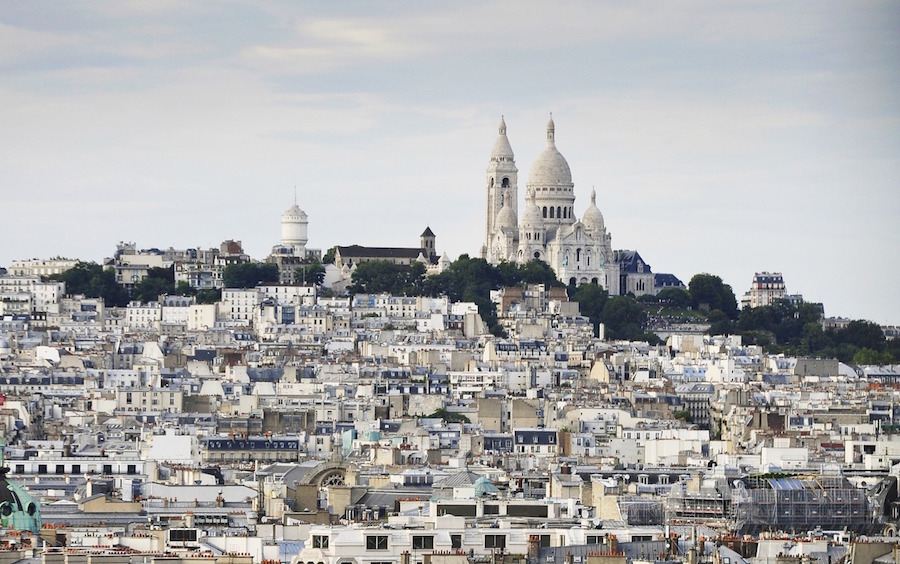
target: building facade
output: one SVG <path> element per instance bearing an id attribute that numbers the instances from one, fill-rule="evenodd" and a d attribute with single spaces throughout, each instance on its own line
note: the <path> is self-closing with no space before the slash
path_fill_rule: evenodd
<path id="1" fill-rule="evenodd" d="M 487 171 L 486 238 L 480 255 L 493 265 L 505 261 L 523 263 L 536 259 L 549 263 L 561 281 L 570 284 L 597 283 L 613 294 L 620 294 L 620 267 L 615 258 L 603 216 L 596 204 L 596 193 L 592 191 L 590 204 L 580 219 L 576 216 L 574 185 L 569 165 L 555 145 L 555 125 L 552 119 L 547 124 L 545 148 L 532 165 L 526 187 L 525 208 L 520 218 L 518 212 L 518 173 L 513 152 L 506 134 L 506 122 L 501 118 L 498 137 L 491 154 Z"/>
<path id="2" fill-rule="evenodd" d="M 781 272 L 763 272 L 755 274 L 749 291 L 744 294 L 742 301 L 742 307 L 747 308 L 753 308 L 772 305 L 778 300 L 786 299 L 787 295 L 786 288 Z"/>

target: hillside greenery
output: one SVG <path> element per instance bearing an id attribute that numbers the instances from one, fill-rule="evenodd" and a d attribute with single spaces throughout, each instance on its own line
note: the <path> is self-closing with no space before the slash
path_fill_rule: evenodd
<path id="1" fill-rule="evenodd" d="M 685 323 L 710 323 L 710 334 L 740 334 L 744 343 L 761 345 L 768 353 L 836 359 L 852 364 L 887 364 L 900 362 L 900 340 L 886 340 L 878 324 L 863 320 L 853 320 L 840 329 L 823 330 L 821 305 L 805 303 L 795 304 L 785 300 L 768 306 L 739 310 L 733 290 L 716 275 L 700 273 L 691 278 L 687 288 L 666 288 L 654 296 L 610 296 L 606 290 L 595 284 L 567 287 L 569 299 L 578 302 L 581 314 L 590 319 L 596 335 L 600 324 L 604 325 L 606 339 L 643 340 L 658 344 L 659 338 L 647 328 L 652 320 L 669 320 Z M 542 283 L 549 287 L 562 287 L 550 266 L 536 259 L 522 265 L 506 262 L 497 265 L 463 254 L 439 275 L 427 276 L 424 264 L 397 265 L 387 261 L 375 261 L 359 264 L 353 274 L 349 293 L 387 293 L 404 296 L 447 296 L 450 300 L 475 303 L 482 318 L 495 336 L 503 333 L 490 297 L 491 290 Z M 66 293 L 102 298 L 108 306 L 125 306 L 130 300 L 155 301 L 163 294 L 194 295 L 199 303 L 213 303 L 221 297 L 220 291 L 196 291 L 183 282 L 175 286 L 173 268 L 152 268 L 145 279 L 137 283 L 130 291 L 116 283 L 114 270 L 91 262 L 79 262 L 72 268 L 48 279 L 66 282 Z M 251 288 L 261 283 L 277 283 L 279 278 L 276 264 L 246 263 L 226 266 L 224 273 L 225 286 Z M 319 284 L 324 273 L 323 263 L 316 262 L 300 266 L 294 274 Z"/>
<path id="2" fill-rule="evenodd" d="M 818 304 L 801 303 L 797 305 L 785 300 L 770 306 L 740 310 L 733 289 L 718 276 L 700 272 L 691 278 L 687 288 L 665 288 L 655 296 L 609 296 L 606 290 L 594 283 L 567 288 L 569 299 L 578 302 L 581 314 L 589 318 L 596 331 L 602 322 L 606 339 L 645 340 L 653 344 L 660 342 L 659 337 L 646 329 L 651 318 L 671 319 L 679 322 L 710 323 L 710 334 L 741 335 L 744 343 L 761 345 L 768 353 L 838 359 L 844 362 L 859 364 L 882 364 L 900 361 L 900 341 L 887 341 L 878 325 L 864 320 L 853 320 L 844 329 L 826 331 L 822 327 L 822 309 Z M 474 302 L 486 324 L 494 334 L 502 334 L 490 296 L 490 290 L 540 283 L 550 286 L 562 286 L 549 265 L 537 259 L 523 265 L 505 262 L 495 266 L 482 259 L 462 255 L 441 274 L 425 278 L 423 265 L 404 266 L 376 261 L 359 265 L 354 273 L 351 292 L 388 292 L 396 295 L 417 296 L 447 295 L 452 301 Z"/>
<path id="3" fill-rule="evenodd" d="M 262 284 L 277 284 L 279 281 L 279 270 L 277 265 L 270 263 L 248 263 L 228 264 L 223 271 L 223 280 L 225 288 L 243 288 L 247 289 L 255 287 Z"/>
<path id="4" fill-rule="evenodd" d="M 105 269 L 95 262 L 89 262 L 79 261 L 75 266 L 61 273 L 49 276 L 48 279 L 65 282 L 66 286 L 65 293 L 74 295 L 78 294 L 93 298 L 103 298 L 105 306 L 126 306 L 129 300 L 128 290 L 116 283 L 115 271 L 111 268 Z"/>

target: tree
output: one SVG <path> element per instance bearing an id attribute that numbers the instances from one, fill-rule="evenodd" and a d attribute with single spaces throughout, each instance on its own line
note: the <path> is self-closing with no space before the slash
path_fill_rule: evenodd
<path id="1" fill-rule="evenodd" d="M 127 291 L 121 286 L 117 284 L 114 269 L 110 268 L 104 270 L 101 266 L 94 262 L 79 261 L 75 266 L 59 274 L 51 275 L 48 279 L 65 282 L 66 286 L 66 292 L 71 295 L 78 294 L 93 298 L 102 298 L 105 305 L 121 307 L 127 305 L 129 298 Z"/>
<path id="2" fill-rule="evenodd" d="M 591 284 L 583 284 L 574 289 L 570 299 L 579 303 L 579 312 L 589 318 L 594 328 L 594 334 L 598 336 L 599 325 L 602 321 L 602 313 L 609 297 L 607 291 L 597 284 L 589 283 Z"/>
<path id="3" fill-rule="evenodd" d="M 317 260 L 312 259 L 298 266 L 294 272 L 294 278 L 295 282 L 300 282 L 306 285 L 314 285 L 318 286 L 323 283 L 325 274 L 325 266 Z"/>
<path id="4" fill-rule="evenodd" d="M 226 288 L 253 288 L 262 283 L 279 283 L 279 271 L 277 265 L 269 263 L 239 263 L 226 266 L 223 272 L 223 280 Z"/>
<path id="5" fill-rule="evenodd" d="M 664 303 L 678 309 L 683 309 L 691 306 L 691 295 L 686 289 L 673 287 L 671 288 L 665 288 L 659 291 L 657 295 L 658 300 L 660 303 Z"/>
<path id="6" fill-rule="evenodd" d="M 403 295 L 412 296 L 421 296 L 424 292 L 424 281 L 426 276 L 427 268 L 424 263 L 416 261 L 410 266 L 402 291 Z"/>
<path id="7" fill-rule="evenodd" d="M 221 289 L 202 289 L 197 291 L 196 296 L 196 304 L 213 304 L 221 300 Z"/>
<path id="8" fill-rule="evenodd" d="M 564 287 L 563 283 L 559 281 L 555 272 L 549 264 L 539 259 L 532 259 L 518 268 L 519 277 L 518 284 L 543 284 L 547 287 Z"/>
<path id="9" fill-rule="evenodd" d="M 799 347 L 799 353 L 812 356 L 835 356 L 832 354 L 823 354 L 823 352 L 833 350 L 834 346 L 834 342 L 831 334 L 826 334 L 820 322 L 810 322 L 805 325 L 803 329 Z"/>
<path id="10" fill-rule="evenodd" d="M 868 321 L 860 320 L 853 320 L 844 328 L 836 333 L 836 337 L 839 342 L 853 345 L 861 349 L 868 348 L 877 352 L 884 350 L 885 342 L 885 338 L 884 333 L 879 325 Z"/>
<path id="11" fill-rule="evenodd" d="M 719 309 L 727 315 L 729 319 L 738 319 L 737 301 L 730 285 L 724 283 L 720 277 L 704 273 L 693 276 L 688 285 L 693 309 L 700 309 L 704 307 L 709 310 Z"/>
<path id="12" fill-rule="evenodd" d="M 869 348 L 860 348 L 853 356 L 852 363 L 858 365 L 881 365 L 890 364 L 893 362 L 893 358 L 891 354 L 886 352 L 879 352 Z"/>
<path id="13" fill-rule="evenodd" d="M 707 319 L 710 324 L 709 334 L 713 335 L 728 335 L 734 332 L 733 324 L 726 314 L 720 310 L 717 309 L 710 312 Z"/>
<path id="14" fill-rule="evenodd" d="M 518 264 L 515 262 L 505 260 L 494 266 L 498 279 L 499 285 L 507 287 L 516 286 L 520 280 L 520 270 Z"/>
<path id="15" fill-rule="evenodd" d="M 463 254 L 441 273 L 425 280 L 423 290 L 426 295 L 436 296 L 441 294 L 445 295 L 452 301 L 463 301 L 475 303 L 482 318 L 494 334 L 498 334 L 502 331 L 497 324 L 497 318 L 495 306 L 490 300 L 490 290 L 500 288 L 503 284 L 502 277 L 499 270 L 481 258 L 471 259 L 467 254 Z"/>
<path id="16" fill-rule="evenodd" d="M 197 290 L 191 286 L 188 282 L 182 280 L 177 283 L 175 291 L 175 294 L 181 296 L 194 296 L 197 294 Z"/>
<path id="17" fill-rule="evenodd" d="M 157 301 L 161 295 L 172 293 L 175 287 L 174 276 L 174 266 L 166 268 L 155 267 L 148 270 L 148 274 L 142 280 L 135 284 L 132 294 L 132 298 L 141 302 L 148 302 Z"/>
<path id="18" fill-rule="evenodd" d="M 546 262 L 538 259 L 533 259 L 521 265 L 515 262 L 504 261 L 495 267 L 498 277 L 498 281 L 501 286 L 510 287 L 531 284 L 543 284 L 547 287 L 561 287 L 565 286 L 558 280 L 556 274 Z"/>
<path id="19" fill-rule="evenodd" d="M 605 326 L 607 340 L 640 340 L 646 337 L 644 330 L 647 317 L 647 313 L 635 299 L 625 296 L 615 296 L 608 299 L 602 311 L 601 318 Z"/>
<path id="20" fill-rule="evenodd" d="M 352 276 L 352 285 L 347 289 L 352 293 L 388 293 L 394 295 L 415 296 L 422 295 L 424 288 L 425 265 L 417 262 L 410 265 L 396 264 L 392 262 L 379 260 L 366 262 L 358 264 Z"/>
<path id="21" fill-rule="evenodd" d="M 448 423 L 470 423 L 469 418 L 463 414 L 449 411 L 444 408 L 440 408 L 428 416 L 430 418 L 438 418 Z"/>
<path id="22" fill-rule="evenodd" d="M 773 341 L 783 350 L 791 350 L 799 352 L 805 350 L 806 354 L 819 349 L 804 349 L 804 339 L 811 330 L 810 325 L 819 325 L 821 334 L 821 308 L 813 304 L 795 304 L 787 300 L 776 300 L 773 304 L 754 308 L 746 308 L 741 311 L 737 327 L 741 334 L 747 336 L 765 333 L 768 341 Z M 754 342 L 753 337 L 747 342 Z"/>
<path id="23" fill-rule="evenodd" d="M 687 423 L 693 423 L 693 417 L 688 409 L 683 409 L 685 410 L 676 411 L 673 415 L 675 419 L 681 420 Z"/>
<path id="24" fill-rule="evenodd" d="M 336 251 L 338 246 L 333 246 L 328 249 L 323 257 L 321 262 L 324 264 L 334 264 Z"/>

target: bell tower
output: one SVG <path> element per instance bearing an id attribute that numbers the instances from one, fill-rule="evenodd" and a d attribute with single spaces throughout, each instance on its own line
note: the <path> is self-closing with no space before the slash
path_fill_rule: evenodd
<path id="1" fill-rule="evenodd" d="M 500 226 L 497 223 L 497 216 L 504 203 L 504 193 L 509 195 L 509 204 L 513 213 L 518 217 L 517 207 L 518 197 L 517 177 L 518 169 L 516 168 L 514 155 L 507 136 L 507 130 L 504 118 L 501 117 L 498 132 L 498 136 L 492 151 L 486 173 L 487 190 L 485 248 L 489 249 L 494 236 Z"/>

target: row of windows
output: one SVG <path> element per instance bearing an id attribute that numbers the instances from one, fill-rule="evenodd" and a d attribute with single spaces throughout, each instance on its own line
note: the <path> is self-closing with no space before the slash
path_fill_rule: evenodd
<path id="1" fill-rule="evenodd" d="M 434 546 L 434 535 L 412 535 L 412 550 L 433 550 Z M 368 535 L 366 538 L 366 550 L 388 550 L 388 535 Z M 484 548 L 489 549 L 501 549 L 506 547 L 506 534 L 486 534 L 484 537 Z M 314 548 L 328 548 L 329 544 L 329 540 L 327 536 L 321 535 L 313 535 L 312 544 Z M 451 535 L 451 540 L 452 548 L 457 549 L 461 548 L 461 535 Z"/>
<path id="2" fill-rule="evenodd" d="M 65 464 L 56 464 L 53 473 L 57 475 L 72 474 L 80 474 L 83 470 L 82 464 L 73 464 L 67 469 Z M 126 474 L 135 476 L 138 472 L 137 465 L 133 464 L 126 465 Z M 37 464 L 37 474 L 49 474 L 49 468 L 47 464 Z M 104 464 L 99 466 L 103 474 L 113 474 L 113 465 Z M 25 464 L 15 464 L 15 474 L 25 474 Z M 86 471 L 94 472 L 93 468 L 85 468 Z"/>
<path id="3" fill-rule="evenodd" d="M 543 218 L 552 218 L 566 219 L 575 217 L 572 208 L 559 206 L 555 207 L 551 206 L 549 207 L 545 206 L 542 208 Z M 549 217 L 548 214 L 548 209 L 549 211 Z"/>
<path id="4" fill-rule="evenodd" d="M 551 444 L 555 443 L 555 439 L 556 439 L 555 435 L 551 434 L 546 436 L 547 442 Z M 524 443 L 525 435 L 521 434 L 517 434 L 517 443 Z M 536 444 L 539 442 L 539 435 L 535 434 L 532 437 L 532 442 Z"/>
<path id="5" fill-rule="evenodd" d="M 541 445 L 530 445 L 530 449 L 524 445 L 519 447 L 518 452 L 520 453 L 524 453 L 528 452 L 535 453 L 541 452 Z M 555 452 L 555 447 L 551 446 L 548 447 L 548 452 L 552 453 Z"/>
<path id="6" fill-rule="evenodd" d="M 211 462 L 221 461 L 222 462 L 234 462 L 241 461 L 246 462 L 254 460 L 287 462 L 297 460 L 300 454 L 289 454 L 281 452 L 258 452 L 251 455 L 245 452 L 239 454 L 232 452 L 223 453 L 207 452 L 206 459 Z"/>

